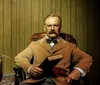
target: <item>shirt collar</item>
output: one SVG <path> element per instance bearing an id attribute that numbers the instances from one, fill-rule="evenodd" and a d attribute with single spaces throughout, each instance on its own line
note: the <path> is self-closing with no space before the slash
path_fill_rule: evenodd
<path id="1" fill-rule="evenodd" d="M 60 38 L 61 37 L 58 37 L 53 40 L 57 40 L 58 43 Z M 49 38 L 46 34 L 46 39 L 52 40 L 53 39 Z"/>

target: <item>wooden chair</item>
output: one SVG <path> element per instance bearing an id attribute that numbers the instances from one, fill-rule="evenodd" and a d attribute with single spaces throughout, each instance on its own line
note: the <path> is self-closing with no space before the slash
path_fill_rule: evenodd
<path id="1" fill-rule="evenodd" d="M 15 85 L 19 85 L 20 82 L 26 79 L 26 76 L 25 73 L 21 67 L 14 67 L 14 71 L 15 71 Z M 32 35 L 28 40 L 28 44 L 31 43 L 32 41 L 36 41 L 44 37 L 47 34 L 45 32 L 41 32 L 41 33 L 36 33 Z M 65 40 L 75 44 L 77 46 L 77 42 L 76 42 L 76 39 L 71 35 L 70 34 L 60 33 L 60 36 Z M 86 78 L 84 77 L 82 80 L 84 81 L 84 84 L 82 84 L 82 85 L 90 85 L 88 84 L 88 80 L 86 78 L 88 77 L 86 77 Z M 72 85 L 81 85 L 81 84 L 79 84 L 80 80 L 79 81 L 74 81 Z M 32 64 L 33 59 L 30 63 Z M 85 79 L 84 78 L 85 78 Z M 85 80 L 86 79 L 86 80 Z"/>

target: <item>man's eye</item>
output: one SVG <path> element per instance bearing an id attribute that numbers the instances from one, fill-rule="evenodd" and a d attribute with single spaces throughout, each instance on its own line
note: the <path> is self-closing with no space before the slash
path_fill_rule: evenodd
<path id="1" fill-rule="evenodd" d="M 56 27 L 60 26 L 58 25 L 54 24 L 56 25 L 45 25 L 48 27 L 52 27 L 52 26 Z"/>
<path id="2" fill-rule="evenodd" d="M 58 25 L 53 25 L 56 27 L 58 27 Z"/>
<path id="3" fill-rule="evenodd" d="M 47 25 L 47 27 L 51 27 L 51 25 Z"/>

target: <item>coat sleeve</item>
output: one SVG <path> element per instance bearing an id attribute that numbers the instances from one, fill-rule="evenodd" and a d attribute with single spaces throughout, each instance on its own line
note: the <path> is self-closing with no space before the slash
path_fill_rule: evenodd
<path id="1" fill-rule="evenodd" d="M 72 54 L 73 56 L 72 61 L 75 65 L 75 67 L 78 67 L 82 69 L 87 72 L 88 72 L 92 64 L 92 60 L 93 61 L 91 56 L 79 49 L 80 48 L 75 47 L 73 50 Z"/>
<path id="2" fill-rule="evenodd" d="M 31 43 L 30 45 L 16 56 L 15 56 L 14 60 L 16 65 L 23 68 L 25 72 L 27 72 L 29 67 L 31 66 L 30 61 L 31 60 L 33 56 L 33 52 L 31 47 Z"/>

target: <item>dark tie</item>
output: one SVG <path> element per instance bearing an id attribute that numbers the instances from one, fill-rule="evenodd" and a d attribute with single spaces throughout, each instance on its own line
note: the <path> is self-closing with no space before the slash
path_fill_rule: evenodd
<path id="1" fill-rule="evenodd" d="M 50 39 L 46 39 L 47 43 L 50 43 L 48 44 L 52 43 L 57 44 L 58 43 L 57 39 L 52 39 L 54 40 Z"/>

